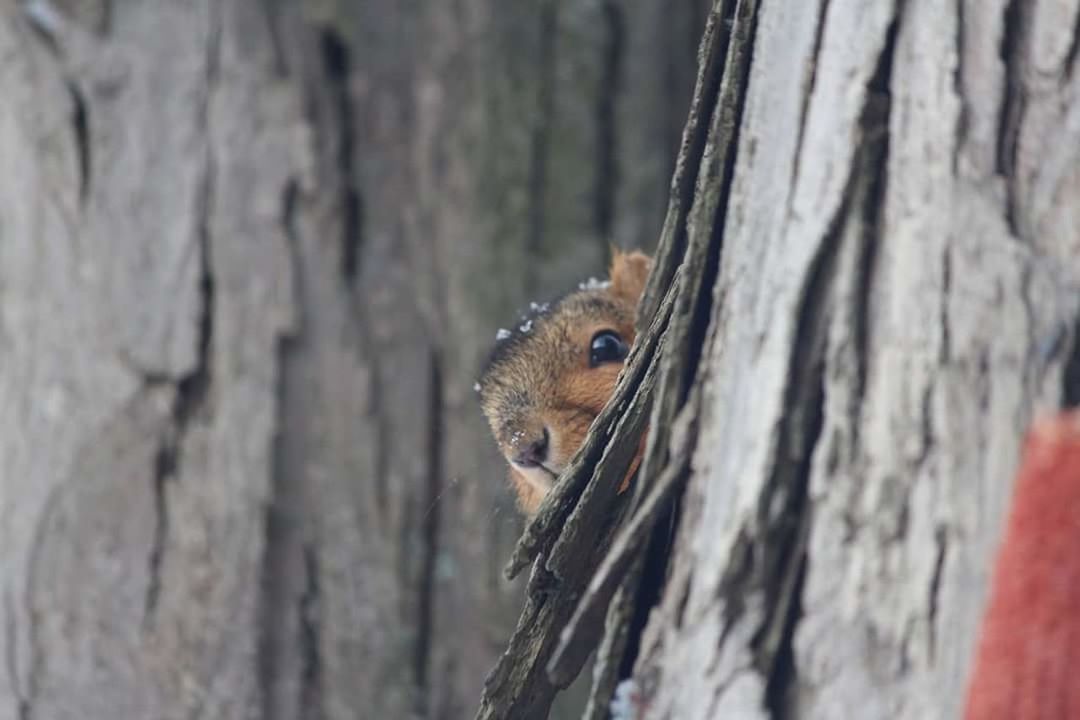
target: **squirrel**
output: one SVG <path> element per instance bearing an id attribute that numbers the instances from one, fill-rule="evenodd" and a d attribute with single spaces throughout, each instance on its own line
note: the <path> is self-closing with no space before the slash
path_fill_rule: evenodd
<path id="1" fill-rule="evenodd" d="M 590 280 L 562 298 L 543 304 L 532 303 L 528 312 L 514 330 L 499 330 L 493 350 L 476 386 L 481 405 L 499 449 L 509 463 L 511 484 L 516 492 L 520 510 L 532 517 L 554 482 L 583 443 L 591 424 L 610 398 L 635 336 L 636 309 L 653 261 L 641 251 L 623 252 L 614 250 L 607 281 Z M 618 491 L 625 490 L 640 461 L 641 447 Z"/>

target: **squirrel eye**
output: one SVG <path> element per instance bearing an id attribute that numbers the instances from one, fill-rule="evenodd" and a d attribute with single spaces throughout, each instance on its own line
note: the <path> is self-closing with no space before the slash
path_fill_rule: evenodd
<path id="1" fill-rule="evenodd" d="M 627 345 L 613 330 L 603 330 L 594 335 L 591 341 L 589 363 L 593 368 L 606 363 L 623 361 L 627 355 L 629 349 Z"/>

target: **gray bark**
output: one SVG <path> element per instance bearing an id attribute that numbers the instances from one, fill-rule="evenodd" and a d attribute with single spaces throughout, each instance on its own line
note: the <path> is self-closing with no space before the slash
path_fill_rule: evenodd
<path id="1" fill-rule="evenodd" d="M 513 717 L 577 669 L 580 657 L 598 644 L 595 629 L 606 608 L 607 619 L 588 717 L 603 718 L 634 632 L 640 642 L 630 683 L 634 718 L 950 718 L 960 714 L 988 577 L 1023 435 L 1033 415 L 1080 402 L 1080 215 L 1080 78 L 1075 71 L 1080 43 L 1080 2 L 997 3 L 836 0 L 802 4 L 715 0 L 699 57 L 700 74 L 682 144 L 655 266 L 640 310 L 642 335 L 612 405 L 596 422 L 582 452 L 528 527 L 509 568 L 515 573 L 533 561 L 530 602 L 560 616 L 559 627 L 528 610 L 484 698 L 479 717 Z M 607 539 L 597 504 L 624 466 L 639 429 L 636 400 L 654 396 L 646 457 L 620 529 Z M 643 567 L 666 562 L 659 604 L 642 607 Z M 589 578 L 574 565 L 600 542 L 611 546 Z M 678 523 L 671 542 L 655 542 L 668 529 L 657 522 Z M 643 629 L 630 624 L 643 611 L 650 613 Z"/>
<path id="2" fill-rule="evenodd" d="M 532 6 L 512 9 L 495 0 L 342 3 L 236 0 L 148 3 L 0 1 L 0 255 L 0 703 L 0 719 L 461 717 L 469 712 L 515 621 L 522 589 L 499 575 L 521 527 L 471 389 L 484 352 L 509 310 L 601 271 L 607 242 L 650 245 L 659 225 L 673 117 L 681 124 L 694 70 L 691 42 L 701 3 L 683 2 L 664 33 L 651 32 L 666 1 L 640 0 L 591 6 L 559 2 L 553 27 Z M 555 711 L 572 718 L 580 698 Z M 536 67 L 545 42 L 551 66 Z"/>
<path id="3" fill-rule="evenodd" d="M 1080 80 L 1075 71 L 1080 4 L 1073 2 L 834 2 L 798 4 L 739 3 L 756 22 L 751 70 L 742 104 L 733 183 L 715 222 L 689 229 L 690 238 L 722 226 L 723 243 L 697 385 L 682 413 L 694 417 L 693 452 L 664 598 L 649 620 L 634 675 L 650 718 L 779 717 L 842 718 L 935 718 L 958 717 L 993 555 L 1024 430 L 1034 414 L 1075 402 L 1080 224 L 1073 199 L 1080 195 Z"/>

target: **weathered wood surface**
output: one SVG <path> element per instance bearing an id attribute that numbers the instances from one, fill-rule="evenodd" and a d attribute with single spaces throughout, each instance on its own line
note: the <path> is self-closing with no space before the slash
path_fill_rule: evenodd
<path id="1" fill-rule="evenodd" d="M 628 516 L 589 587 L 576 581 L 558 591 L 583 598 L 554 649 L 544 634 L 503 661 L 510 668 L 532 665 L 536 651 L 553 655 L 548 681 L 561 679 L 566 659 L 592 647 L 598 612 L 618 590 L 608 620 L 589 717 L 603 717 L 632 616 L 640 557 L 664 496 L 686 485 L 663 593 L 642 633 L 632 679 L 636 718 L 703 719 L 722 717 L 943 718 L 958 717 L 993 555 L 1023 433 L 1035 413 L 1080 402 L 1080 215 L 1080 78 L 1076 72 L 1080 2 L 960 2 L 951 6 L 915 1 L 783 3 L 718 0 L 712 6 L 720 32 L 703 43 L 699 81 L 654 270 L 641 310 L 648 323 L 678 268 L 685 289 L 674 305 L 656 380 L 648 455 Z M 572 472 L 521 547 L 551 567 L 558 522 L 583 479 Z M 527 698 L 541 686 L 523 676 L 512 692 Z M 607 424 L 598 421 L 594 440 L 608 441 Z M 679 173 L 696 175 L 692 194 Z M 627 440 L 615 431 L 612 448 Z"/>
<path id="2" fill-rule="evenodd" d="M 521 528 L 470 387 L 498 323 L 512 321 L 511 309 L 602 270 L 607 242 L 650 245 L 658 230 L 675 136 L 685 118 L 703 3 L 642 0 L 584 6 L 554 1 L 554 25 L 535 7 L 492 2 L 259 3 L 252 0 L 140 3 L 1 0 L 0 16 L 0 251 L 0 719 L 461 717 L 469 712 L 518 615 L 522 589 L 500 575 Z M 550 118 L 539 112 L 542 82 L 551 83 Z M 552 66 L 536 65 L 546 43 Z"/>
<path id="3" fill-rule="evenodd" d="M 1080 221 L 1074 199 L 1080 196 L 1080 79 L 1075 70 L 1080 2 L 851 2 L 837 0 L 800 4 L 760 2 L 735 175 L 722 230 L 723 248 L 707 336 L 696 444 L 665 596 L 649 622 L 634 673 L 649 718 L 781 717 L 843 718 L 932 718 L 958 716 L 987 579 L 1023 431 L 1034 413 L 1076 401 Z"/>

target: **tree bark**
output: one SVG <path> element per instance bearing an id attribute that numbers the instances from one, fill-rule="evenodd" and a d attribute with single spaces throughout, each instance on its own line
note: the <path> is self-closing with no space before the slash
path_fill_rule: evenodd
<path id="1" fill-rule="evenodd" d="M 1080 83 L 1074 71 L 1080 3 L 832 2 L 788 6 L 764 2 L 716 3 L 717 11 L 753 25 L 753 59 L 738 122 L 737 157 L 731 189 L 710 183 L 704 162 L 695 204 L 707 203 L 710 187 L 724 194 L 711 221 L 689 228 L 690 244 L 703 232 L 721 253 L 709 314 L 694 316 L 703 337 L 698 378 L 683 412 L 693 415 L 693 452 L 663 600 L 651 616 L 634 673 L 647 718 L 834 717 L 903 718 L 956 717 L 960 709 L 990 568 L 1024 430 L 1034 414 L 1075 402 L 1080 224 L 1073 200 L 1080 192 Z"/>
<path id="2" fill-rule="evenodd" d="M 1034 415 L 1077 402 L 1080 361 L 1080 219 L 1073 200 L 1080 194 L 1080 79 L 1075 71 L 1080 34 L 1080 2 L 934 4 L 912 1 L 779 3 L 715 0 L 699 57 L 700 75 L 681 149 L 655 267 L 641 309 L 645 343 L 664 338 L 633 358 L 612 404 L 626 408 L 635 392 L 654 395 L 648 450 L 626 518 L 591 580 L 557 571 L 596 543 L 596 535 L 573 535 L 593 496 L 616 476 L 595 461 L 634 442 L 635 423 L 617 427 L 618 411 L 600 416 L 580 456 L 527 531 L 510 569 L 548 570 L 558 582 L 529 583 L 534 603 L 576 598 L 554 644 L 545 633 L 512 641 L 479 714 L 490 717 L 545 688 L 515 667 L 546 667 L 544 682 L 557 682 L 596 641 L 597 612 L 609 614 L 589 717 L 602 717 L 620 677 L 634 718 L 801 717 L 928 718 L 959 715 L 990 569 L 1024 430 Z M 658 562 L 664 591 L 655 606 L 647 597 L 643 568 Z M 659 365 L 654 382 L 640 381 L 640 367 Z M 629 678 L 617 669 L 632 660 Z"/>
<path id="3" fill-rule="evenodd" d="M 522 588 L 499 574 L 520 528 L 471 389 L 483 356 L 508 310 L 579 281 L 582 268 L 601 273 L 608 240 L 632 246 L 656 237 L 666 171 L 660 118 L 686 112 L 662 94 L 692 87 L 693 66 L 683 58 L 660 83 L 661 59 L 678 52 L 694 24 L 694 2 L 679 5 L 679 25 L 657 39 L 648 32 L 665 1 L 629 0 L 603 8 L 556 2 L 553 25 L 537 9 L 487 0 L 353 3 L 233 0 L 151 3 L 0 0 L 0 219 L 0 616 L 0 719 L 462 717 L 469 711 L 516 618 Z M 538 104 L 545 105 L 547 141 L 533 151 Z M 582 700 L 569 697 L 554 713 L 574 717 Z M 533 173 L 546 181 L 530 195 Z"/>

